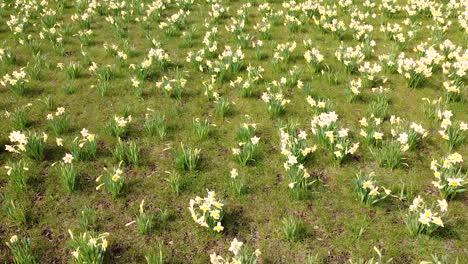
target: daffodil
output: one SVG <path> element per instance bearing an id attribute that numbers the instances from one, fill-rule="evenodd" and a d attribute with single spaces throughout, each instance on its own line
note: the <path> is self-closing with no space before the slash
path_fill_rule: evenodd
<path id="1" fill-rule="evenodd" d="M 221 224 L 221 222 L 218 222 L 216 226 L 214 228 L 215 231 L 219 233 L 220 232 L 224 230 L 224 228 Z"/>
<path id="2" fill-rule="evenodd" d="M 234 238 L 234 239 L 231 243 L 229 250 L 230 251 L 234 253 L 234 255 L 237 255 L 239 252 L 243 244 L 243 242 L 237 240 L 237 238 Z"/>

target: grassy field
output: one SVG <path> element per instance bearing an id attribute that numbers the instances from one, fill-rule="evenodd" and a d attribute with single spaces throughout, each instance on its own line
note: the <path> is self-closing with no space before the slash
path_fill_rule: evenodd
<path id="1" fill-rule="evenodd" d="M 462 27 L 468 8 L 461 0 L 453 8 L 445 1 L 407 1 L 394 1 L 403 9 L 390 16 L 379 0 L 374 8 L 357 1 L 347 7 L 343 1 L 330 0 L 289 3 L 278 1 L 156 1 L 141 0 L 69 1 L 3 0 L 0 4 L 0 108 L 0 144 L 13 145 L 10 132 L 19 131 L 28 137 L 26 144 L 18 143 L 12 154 L 7 147 L 0 150 L 0 200 L 2 207 L 0 214 L 0 263 L 84 263 L 71 254 L 76 251 L 69 230 L 76 236 L 83 232 L 108 233 L 103 263 L 154 263 L 145 258 L 152 252 L 162 252 L 165 263 L 210 263 L 210 254 L 234 256 L 228 249 L 234 238 L 244 243 L 236 259 L 260 249 L 257 263 L 340 263 L 379 259 L 374 247 L 382 253 L 382 262 L 393 257 L 393 263 L 416 263 L 433 260 L 431 255 L 446 256 L 449 263 L 468 263 L 467 195 L 461 191 L 455 197 L 445 195 L 435 187 L 431 161 L 438 160 L 441 166 L 444 158 L 453 153 L 466 157 L 468 148 L 463 140 L 468 113 L 466 103 L 467 27 Z M 440 213 L 444 225 L 431 232 L 412 235 L 406 224 L 410 206 L 419 195 L 438 213 L 437 200 L 447 199 L 449 211 Z M 223 202 L 222 232 L 217 232 L 195 223 L 188 208 L 192 198 L 207 196 L 207 190 L 216 192 L 216 198 Z M 334 132 L 334 140 L 359 143 L 359 148 L 340 163 L 335 152 L 341 149 L 329 138 L 321 139 L 311 123 L 322 113 L 337 113 L 338 121 L 325 130 Z M 365 175 L 375 171 L 375 184 L 392 191 L 387 197 L 382 187 L 378 196 L 386 199 L 372 205 L 361 202 L 355 188 L 356 176 L 361 170 Z M 411 58 L 428 67 L 431 74 L 417 87 L 409 88 L 406 77 L 396 69 L 402 58 Z M 293 162 L 287 144 L 282 146 L 280 129 L 297 139 L 303 130 L 307 135 L 304 145 L 318 148 L 300 161 L 304 169 Z M 356 70 L 350 72 L 335 54 L 339 47 L 354 47 L 372 42 L 376 44 L 366 56 L 358 61 Z M 402 155 L 394 169 L 380 162 L 378 154 L 396 144 L 401 131 L 417 137 L 414 147 L 401 151 L 405 144 L 398 145 L 395 156 Z M 255 156 L 244 165 L 237 162 L 232 149 L 240 147 L 239 128 L 245 123 L 257 124 L 245 142 L 256 149 Z M 196 169 L 190 170 L 177 162 L 181 143 L 187 148 L 201 149 Z M 13 235 L 32 244 L 28 250 L 37 262 L 17 261 L 10 239 Z M 290 100 L 276 116 L 262 98 L 268 87 Z M 383 122 L 373 130 L 384 133 L 382 140 L 360 136 L 362 117 L 373 123 L 372 113 Z M 121 162 L 125 180 L 122 191 L 114 198 L 109 187 L 119 181 L 102 181 Z M 81 159 L 75 155 L 69 164 L 65 154 L 87 152 L 76 143 L 90 133 L 95 137 L 83 144 L 96 143 L 96 154 Z M 444 177 L 465 179 L 466 169 L 463 162 L 454 162 L 450 168 L 439 168 Z M 367 86 L 366 74 L 357 69 L 368 61 L 384 68 L 373 75 L 375 81 Z M 324 58 L 316 72 L 305 59 L 304 54 L 315 47 Z M 430 117 L 431 108 L 423 99 L 440 100 L 440 111 L 450 110 L 454 116 Z M 115 116 L 131 119 L 121 136 L 113 134 L 110 127 Z M 221 57 L 226 46 L 244 53 L 239 71 L 228 56 Z M 277 46 L 286 43 L 297 43 L 288 60 L 276 59 Z M 43 158 L 30 155 L 34 131 L 42 143 L 46 133 Z M 199 138 L 194 123 L 196 119 L 207 120 L 209 133 Z M 239 77 L 249 83 L 250 96 L 243 96 L 242 89 L 230 86 Z M 139 232 L 142 216 L 155 216 L 148 232 Z M 187 61 L 188 52 L 196 53 L 205 50 L 199 66 Z M 26 75 L 13 84 L 4 75 L 23 70 Z M 362 79 L 359 95 L 351 96 L 350 81 Z M 265 69 L 257 81 L 247 71 L 248 65 Z M 156 50 L 147 74 L 142 68 L 151 48 Z M 77 173 L 72 185 L 63 182 L 66 168 Z M 382 55 L 394 56 L 395 70 L 387 69 L 389 64 L 378 59 Z M 397 33 L 381 32 L 381 25 L 401 25 Z M 290 179 L 291 171 L 298 168 L 302 186 Z M 213 99 L 204 89 L 215 77 Z M 344 24 L 343 34 L 334 30 L 334 18 Z M 425 133 L 419 134 L 408 126 L 413 122 L 422 126 Z M 447 52 L 440 46 L 448 39 L 456 46 Z M 452 81 L 458 92 L 448 92 L 443 83 Z M 311 99 L 325 102 L 325 108 L 311 107 Z M 337 135 L 341 128 L 349 128 L 349 135 L 343 139 Z M 435 23 L 435 10 L 440 10 L 444 22 Z M 269 34 L 262 33 L 257 24 L 270 25 Z M 161 138 L 158 133 L 164 122 L 167 126 L 166 135 Z M 13 164 L 20 165 L 19 173 L 7 173 Z M 205 34 L 214 29 L 218 32 L 205 43 Z M 170 81 L 171 93 L 164 89 L 168 82 L 158 85 L 166 77 Z M 239 26 L 234 34 L 228 29 L 237 22 L 246 26 Z M 427 62 L 434 51 L 441 59 Z M 219 62 L 222 66 L 219 72 L 209 65 Z M 449 144 L 457 136 L 461 139 L 451 149 Z M 84 208 L 96 217 L 82 217 Z M 359 32 L 370 26 L 374 29 L 360 36 Z M 218 7 L 228 10 L 216 18 Z M 402 118 L 400 125 L 393 123 L 393 116 Z M 446 141 L 440 131 L 452 132 Z M 214 41 L 216 46 L 211 57 L 208 51 Z M 459 63 L 462 73 L 451 74 Z M 238 172 L 237 178 L 231 178 L 233 168 Z M 163 51 L 171 60 L 160 59 Z M 398 42 L 398 32 L 407 40 Z M 174 91 L 181 86 L 181 96 Z M 251 138 L 261 138 L 256 145 Z M 27 79 L 22 92 L 21 81 Z M 256 263 L 243 259 L 241 263 Z"/>

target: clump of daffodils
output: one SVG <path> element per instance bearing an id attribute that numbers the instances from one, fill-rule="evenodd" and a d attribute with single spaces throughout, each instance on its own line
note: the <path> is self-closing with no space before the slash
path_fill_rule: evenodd
<path id="1" fill-rule="evenodd" d="M 37 160 L 41 160 L 44 158 L 44 154 L 45 144 L 47 140 L 48 136 L 47 134 L 43 133 L 43 135 L 39 135 L 35 133 L 31 133 L 27 136 L 23 133 L 19 131 L 14 131 L 10 133 L 9 138 L 12 145 L 5 145 L 5 149 L 9 152 L 16 153 L 23 153 L 30 158 Z"/>
<path id="2" fill-rule="evenodd" d="M 205 71 L 206 69 L 206 65 L 204 61 L 205 56 L 207 56 L 206 51 L 203 49 L 202 49 L 195 53 L 191 51 L 187 54 L 186 61 L 192 64 L 194 68 L 201 72 Z"/>
<path id="3" fill-rule="evenodd" d="M 225 77 L 228 73 L 228 69 L 230 68 L 229 64 L 225 64 L 223 61 L 217 60 L 207 60 L 206 63 L 206 71 L 212 75 L 215 75 L 216 77 L 219 82 L 223 81 Z"/>
<path id="4" fill-rule="evenodd" d="M 118 116 L 114 116 L 114 117 L 110 122 L 108 126 L 108 128 L 112 136 L 121 137 L 125 136 L 128 132 L 128 127 L 132 120 L 132 116 L 130 115 L 126 117 Z"/>
<path id="5" fill-rule="evenodd" d="M 441 130 L 437 131 L 440 135 L 448 144 L 449 150 L 451 151 L 457 148 L 463 144 L 465 140 L 465 134 L 468 129 L 468 124 L 463 122 L 457 121 L 452 121 L 451 118 L 454 114 L 450 111 L 438 112 L 438 117 L 442 120 L 440 124 Z"/>
<path id="6" fill-rule="evenodd" d="M 175 163 L 178 168 L 182 170 L 191 171 L 197 170 L 199 167 L 201 159 L 201 149 L 197 148 L 187 147 L 186 148 L 182 142 L 181 141 L 180 147 L 174 151 L 175 159 Z"/>
<path id="7" fill-rule="evenodd" d="M 57 68 L 64 71 L 66 76 L 69 80 L 74 80 L 80 77 L 82 70 L 81 65 L 77 62 L 70 62 L 69 64 L 65 65 L 63 63 L 59 63 L 57 64 Z"/>
<path id="8" fill-rule="evenodd" d="M 346 67 L 347 71 L 351 73 L 357 71 L 359 67 L 359 64 L 363 62 L 365 58 L 364 54 L 361 50 L 361 46 L 351 47 L 345 47 L 341 45 L 335 53 L 336 58 Z"/>
<path id="9" fill-rule="evenodd" d="M 26 89 L 26 85 L 29 81 L 29 80 L 25 71 L 24 68 L 23 68 L 18 71 L 14 71 L 10 74 L 8 74 L 4 75 L 2 79 L 0 79 L 0 84 L 4 87 L 11 90 L 13 93 L 20 96 L 25 94 Z"/>
<path id="10" fill-rule="evenodd" d="M 382 119 L 372 116 L 368 119 L 363 117 L 359 122 L 361 127 L 360 135 L 365 138 L 367 143 L 372 146 L 371 149 L 371 153 L 376 159 L 380 166 L 394 169 L 403 165 L 408 166 L 404 161 L 405 160 L 404 153 L 410 150 L 416 149 L 421 143 L 423 139 L 427 137 L 428 133 L 421 125 L 414 122 L 409 123 L 396 116 L 392 115 L 390 118 L 391 131 L 390 135 L 382 130 Z"/>
<path id="11" fill-rule="evenodd" d="M 313 133 L 317 138 L 320 143 L 325 147 L 332 152 L 334 159 L 341 163 L 351 156 L 356 152 L 359 147 L 359 143 L 352 143 L 349 136 L 349 129 L 345 128 L 339 128 L 337 123 L 338 119 L 338 115 L 334 111 L 326 113 L 322 113 L 319 115 L 315 115 L 311 122 L 311 128 Z"/>
<path id="12" fill-rule="evenodd" d="M 396 127 L 391 129 L 391 133 L 394 138 L 401 144 L 402 151 L 413 150 L 417 148 L 421 143 L 423 139 L 427 137 L 428 131 L 422 127 L 422 125 L 412 122 L 405 126 L 400 125 L 399 118 L 397 120 L 399 121 L 393 121 L 394 116 L 392 116 L 390 120 L 391 124 L 394 125 L 396 124 Z"/>
<path id="13" fill-rule="evenodd" d="M 66 153 L 65 155 L 59 163 L 59 164 L 58 168 L 61 180 L 68 193 L 72 193 L 75 189 L 76 180 L 77 174 L 77 172 L 73 165 L 74 156 L 69 153 Z"/>
<path id="14" fill-rule="evenodd" d="M 379 7 L 383 12 L 384 15 L 391 18 L 392 17 L 393 17 L 397 14 L 402 11 L 403 7 L 399 5 L 397 0 L 383 0 L 381 5 Z"/>
<path id="15" fill-rule="evenodd" d="M 233 17 L 231 18 L 231 22 L 230 24 L 225 26 L 226 30 L 231 33 L 232 33 L 235 39 L 240 43 L 242 47 L 246 47 L 247 46 L 249 41 L 252 37 L 249 33 L 245 33 L 245 24 L 246 20 L 242 17 L 239 19 Z"/>
<path id="16" fill-rule="evenodd" d="M 360 130 L 360 136 L 363 137 L 368 145 L 376 145 L 381 143 L 383 138 L 384 134 L 380 129 L 380 126 L 382 122 L 382 119 L 374 116 L 375 115 L 370 115 L 372 116 L 368 118 L 364 117 L 359 120 Z"/>
<path id="17" fill-rule="evenodd" d="M 291 58 L 293 53 L 297 46 L 297 42 L 288 42 L 284 43 L 281 43 L 277 45 L 274 51 L 273 60 L 274 65 L 278 65 L 280 62 L 287 63 L 289 62 Z"/>
<path id="18" fill-rule="evenodd" d="M 433 160 L 431 163 L 431 169 L 434 173 L 435 180 L 431 182 L 439 191 L 441 198 L 448 199 L 453 199 L 459 194 L 465 191 L 464 186 L 466 184 L 465 179 L 467 174 L 462 171 L 462 166 L 463 160 L 462 156 L 458 153 L 454 153 L 443 158 L 440 163 L 438 160 Z"/>
<path id="19" fill-rule="evenodd" d="M 198 224 L 203 227 L 209 228 L 211 230 L 220 233 L 224 228 L 221 223 L 224 213 L 224 209 L 223 211 L 224 204 L 219 201 L 216 197 L 216 193 L 213 191 L 208 191 L 207 197 L 202 198 L 198 196 L 194 199 L 190 199 L 190 204 L 188 208 L 191 214 L 193 220 Z"/>
<path id="20" fill-rule="evenodd" d="M 239 47 L 236 51 L 232 50 L 230 46 L 225 46 L 225 48 L 223 52 L 219 55 L 219 60 L 224 64 L 225 70 L 229 71 L 234 74 L 239 72 L 243 69 L 244 65 L 243 61 L 245 56 L 241 48 Z"/>
<path id="21" fill-rule="evenodd" d="M 308 141 L 308 135 L 306 131 L 302 130 L 296 131 L 295 127 L 288 126 L 288 127 L 280 129 L 281 151 L 281 155 L 288 157 L 294 156 L 298 162 L 302 162 L 307 159 L 309 155 L 316 151 L 317 147 L 316 145 L 311 145 Z"/>
<path id="22" fill-rule="evenodd" d="M 311 49 L 306 51 L 304 55 L 304 57 L 307 63 L 313 72 L 317 73 L 318 72 L 324 67 L 323 65 L 324 57 L 317 48 L 313 48 Z"/>
<path id="23" fill-rule="evenodd" d="M 380 30 L 380 31 L 384 33 L 387 38 L 388 39 L 394 42 L 400 50 L 405 49 L 409 41 L 410 40 L 414 37 L 414 32 L 410 29 L 407 33 L 403 32 L 403 28 L 400 24 L 396 23 L 390 24 L 390 23 L 386 25 L 381 25 Z"/>
<path id="24" fill-rule="evenodd" d="M 351 80 L 349 84 L 349 88 L 348 92 L 349 96 L 349 101 L 352 102 L 357 101 L 360 97 L 361 99 L 362 94 L 361 90 L 362 86 L 362 80 L 359 78 L 355 80 Z"/>
<path id="25" fill-rule="evenodd" d="M 311 186 L 315 183 L 315 180 L 312 180 L 310 175 L 304 165 L 298 162 L 296 156 L 290 155 L 287 159 L 283 164 L 285 170 L 288 177 L 288 181 L 289 181 L 288 185 L 289 189 L 293 192 L 296 198 L 300 198 L 303 193 Z"/>
<path id="26" fill-rule="evenodd" d="M 366 173 L 360 172 L 356 174 L 355 187 L 355 191 L 360 201 L 367 205 L 373 205 L 387 198 L 391 194 L 391 190 L 387 189 L 382 186 L 379 187 L 374 179 L 375 173 Z"/>
<path id="27" fill-rule="evenodd" d="M 6 169 L 6 173 L 7 175 L 10 179 L 10 181 L 13 185 L 14 186 L 20 190 L 22 190 L 26 188 L 28 179 L 29 177 L 29 172 L 28 174 L 29 169 L 26 162 L 24 160 L 20 160 L 16 162 L 12 162 L 6 163 L 8 164 L 3 167 Z"/>
<path id="28" fill-rule="evenodd" d="M 446 200 L 437 200 L 438 206 L 431 205 L 433 206 L 428 205 L 419 195 L 413 201 L 406 216 L 406 224 L 409 231 L 411 235 L 427 234 L 429 235 L 439 228 L 444 227 L 444 224 L 442 218 L 446 214 L 448 207 Z"/>
<path id="29" fill-rule="evenodd" d="M 320 143 L 326 146 L 328 141 L 327 136 L 327 132 L 329 135 L 329 132 L 337 129 L 337 127 L 338 115 L 333 111 L 326 113 L 322 113 L 318 115 L 314 116 L 311 122 L 311 129 L 313 134 L 316 135 Z"/>
<path id="30" fill-rule="evenodd" d="M 70 150 L 74 157 L 78 160 L 87 160 L 91 159 L 95 157 L 97 152 L 97 142 L 96 135 L 89 132 L 89 130 L 85 128 L 84 128 L 80 131 L 81 137 L 75 137 L 72 143 L 71 142 Z"/>
<path id="31" fill-rule="evenodd" d="M 359 71 L 363 77 L 363 79 L 367 87 L 372 87 L 379 82 L 383 78 L 378 74 L 382 71 L 382 67 L 378 64 L 377 63 L 371 64 L 370 62 L 366 61 L 359 67 Z"/>
<path id="32" fill-rule="evenodd" d="M 257 249 L 252 253 L 247 250 L 243 249 L 242 247 L 244 243 L 234 238 L 234 240 L 232 241 L 228 250 L 235 255 L 231 257 L 223 257 L 214 253 L 210 254 L 210 263 L 213 264 L 228 264 L 226 263 L 237 264 L 243 263 L 250 264 L 256 264 L 261 254 L 261 250 Z"/>
<path id="33" fill-rule="evenodd" d="M 406 58 L 404 53 L 401 53 L 397 62 L 398 67 L 397 69 L 398 73 L 405 77 L 407 81 L 408 87 L 413 88 L 419 87 L 426 79 L 432 76 L 432 67 L 428 64 L 426 60 L 421 59 L 417 60 L 410 58 Z"/>
<path id="34" fill-rule="evenodd" d="M 268 108 L 269 112 L 272 117 L 277 117 L 282 114 L 285 110 L 285 106 L 290 103 L 290 100 L 286 99 L 282 91 L 277 82 L 273 82 L 271 86 L 267 87 L 267 91 L 263 93 L 261 97 L 262 101 L 268 104 Z"/>
<path id="35" fill-rule="evenodd" d="M 437 99 L 430 100 L 430 99 L 425 97 L 421 99 L 424 103 L 424 112 L 427 117 L 433 120 L 439 120 L 446 116 L 450 119 L 450 117 L 454 115 L 453 114 L 450 110 L 446 110 L 447 108 L 446 103 L 442 101 L 442 96 Z"/>
<path id="36" fill-rule="evenodd" d="M 0 62 L 5 62 L 8 64 L 12 65 L 16 64 L 17 60 L 17 58 L 16 54 L 14 50 L 8 47 L 4 48 L 0 48 Z"/>
<path id="37" fill-rule="evenodd" d="M 253 26 L 253 28 L 257 33 L 258 31 L 260 35 L 263 40 L 269 40 L 272 38 L 271 33 L 271 22 L 267 19 L 263 19 L 257 23 Z M 259 10 L 262 10 L 262 7 L 265 7 L 265 5 L 261 5 L 260 7 L 259 5 Z"/>
<path id="38" fill-rule="evenodd" d="M 329 149 L 333 152 L 333 156 L 335 160 L 336 160 L 340 163 L 342 163 L 356 152 L 359 147 L 359 142 L 351 142 L 349 135 L 349 129 L 345 128 L 342 128 L 336 132 L 332 131 L 327 131 L 326 135 L 328 139 L 328 143 Z"/>
<path id="39" fill-rule="evenodd" d="M 218 20 L 226 17 L 228 10 L 229 12 L 229 7 L 225 7 L 217 3 L 215 3 L 211 5 L 211 9 L 208 13 L 211 18 L 216 21 Z"/>
<path id="40" fill-rule="evenodd" d="M 230 82 L 230 86 L 240 91 L 242 97 L 249 97 L 252 95 L 253 91 L 253 86 L 252 82 L 248 79 L 244 79 L 240 76 L 239 75 L 236 79 L 236 80 Z"/>
<path id="41" fill-rule="evenodd" d="M 66 114 L 65 108 L 63 107 L 58 107 L 55 113 L 53 114 L 48 114 L 46 117 L 50 126 L 56 135 L 58 135 L 62 134 L 67 131 L 67 130 L 69 126 L 68 117 Z"/>
<path id="42" fill-rule="evenodd" d="M 361 18 L 358 13 L 352 13 L 353 17 L 350 22 L 349 27 L 351 30 L 353 34 L 354 39 L 362 42 L 370 39 L 372 31 L 374 30 L 373 26 L 369 24 L 366 24 L 362 16 Z"/>
<path id="43" fill-rule="evenodd" d="M 113 198 L 117 198 L 122 192 L 124 185 L 125 181 L 125 177 L 124 170 L 122 167 L 122 161 L 117 165 L 119 166 L 115 167 L 111 170 L 104 168 L 105 171 L 104 175 L 99 176 L 96 180 L 96 182 L 100 183 L 103 179 L 103 183 L 99 184 L 96 188 L 96 190 L 99 190 L 104 185 L 111 194 Z"/>
<path id="44" fill-rule="evenodd" d="M 31 239 L 29 238 L 23 238 L 16 236 L 18 235 L 13 235 L 9 240 L 9 242 L 6 242 L 6 245 L 10 250 L 12 254 L 13 258 L 13 263 L 30 264 L 35 264 L 36 260 L 32 253 L 31 246 Z"/>
<path id="45" fill-rule="evenodd" d="M 6 145 L 5 148 L 8 152 L 17 153 L 23 152 L 26 150 L 26 146 L 28 142 L 28 138 L 25 134 L 20 132 L 21 131 L 14 131 L 10 133 L 9 138 L 9 139 L 12 144 L 13 145 Z"/>
<path id="46" fill-rule="evenodd" d="M 137 216 L 135 221 L 138 227 L 139 232 L 142 234 L 149 234 L 153 228 L 155 224 L 155 215 L 151 212 L 149 212 L 145 211 L 145 206 L 144 208 L 145 200 L 142 200 L 139 206 L 139 212 Z"/>
<path id="47" fill-rule="evenodd" d="M 447 81 L 443 82 L 443 87 L 445 88 L 446 98 L 450 101 L 460 101 L 463 97 L 463 83 L 454 81 L 453 80 L 451 81 Z"/>
<path id="48" fill-rule="evenodd" d="M 308 104 L 314 113 L 317 114 L 327 111 L 327 101 L 324 99 L 314 99 L 311 95 L 307 96 L 306 100 Z"/>
<path id="49" fill-rule="evenodd" d="M 263 80 L 263 75 L 262 75 L 265 71 L 265 69 L 263 67 L 259 66 L 254 66 L 248 65 L 246 71 L 247 69 L 248 80 L 253 83 L 256 84 L 260 82 L 260 80 Z"/>
<path id="50" fill-rule="evenodd" d="M 302 89 L 303 87 L 303 83 L 300 79 L 302 72 L 301 68 L 300 68 L 295 65 L 296 66 L 292 66 L 288 71 L 288 73 L 287 77 L 282 76 L 280 80 L 281 85 L 286 85 L 286 87 L 290 88 L 297 87 L 298 89 Z"/>
<path id="51" fill-rule="evenodd" d="M 216 99 L 219 98 L 219 93 L 217 92 L 218 84 L 218 80 L 216 75 L 211 75 L 211 77 L 209 81 L 203 81 L 204 91 L 204 95 L 211 101 Z"/>
<path id="52" fill-rule="evenodd" d="M 89 263 L 102 264 L 104 261 L 105 253 L 108 247 L 108 242 L 107 238 L 109 235 L 109 233 L 104 233 L 96 235 L 94 232 L 85 232 L 78 235 L 74 235 L 72 231 L 68 230 L 69 234 L 71 238 L 70 243 L 71 248 L 74 250 L 71 254 L 77 263 Z"/>
<path id="53" fill-rule="evenodd" d="M 289 30 L 293 33 L 295 33 L 299 31 L 303 23 L 300 19 L 293 15 L 288 15 L 286 12 L 285 17 L 284 25 L 288 27 Z"/>
<path id="54" fill-rule="evenodd" d="M 257 156 L 257 152 L 258 144 L 260 140 L 260 138 L 256 136 L 254 136 L 249 139 L 245 141 L 241 142 L 238 143 L 238 147 L 234 148 L 232 148 L 232 153 L 234 157 L 235 160 L 240 164 L 245 166 L 249 163 L 254 162 Z"/>
<path id="55" fill-rule="evenodd" d="M 166 22 L 160 22 L 159 24 L 159 28 L 165 31 L 166 35 L 170 36 L 174 36 L 178 34 L 182 28 L 183 30 L 184 26 L 186 26 L 187 22 L 187 18 L 190 14 L 190 11 L 185 11 L 181 9 L 176 13 L 166 18 Z"/>
<path id="56" fill-rule="evenodd" d="M 166 76 L 162 76 L 164 77 L 160 81 L 156 83 L 156 87 L 162 90 L 166 97 L 174 97 L 178 99 L 182 98 L 182 92 L 185 87 L 187 80 L 178 75 L 178 77 L 173 79 L 170 79 Z"/>
<path id="57" fill-rule="evenodd" d="M 457 49 L 449 53 L 447 57 L 450 61 L 445 61 L 442 65 L 443 73 L 449 77 L 449 79 L 459 84 L 463 84 L 466 77 L 468 73 L 467 69 L 468 61 L 468 51 L 466 50 L 463 52 L 459 46 Z"/>
<path id="58" fill-rule="evenodd" d="M 135 95 L 135 96 L 140 97 L 143 95 L 143 88 L 144 80 L 141 80 L 137 77 L 132 77 L 130 80 L 130 85 L 132 90 Z"/>
<path id="59" fill-rule="evenodd" d="M 396 55 L 394 54 L 381 54 L 383 55 L 379 55 L 378 58 L 386 73 L 393 73 L 397 72 L 397 68 Z"/>
<path id="60" fill-rule="evenodd" d="M 231 184 L 230 184 L 233 191 L 236 195 L 242 195 L 246 193 L 247 191 L 247 187 L 244 183 L 244 182 L 239 176 L 237 169 L 233 168 L 230 172 Z"/>
<path id="61" fill-rule="evenodd" d="M 159 43 L 156 43 L 155 48 L 151 48 L 148 53 L 145 59 L 141 63 L 137 64 L 132 64 L 128 67 L 134 70 L 136 75 L 140 80 L 144 80 L 149 78 L 157 73 L 157 72 L 166 70 L 171 62 L 171 60 L 168 54 L 165 50 L 161 48 Z"/>
<path id="62" fill-rule="evenodd" d="M 251 47 L 255 49 L 255 53 L 257 60 L 262 60 L 266 58 L 266 55 L 263 49 L 264 45 L 263 41 L 261 40 L 259 40 L 255 41 L 255 40 L 251 42 Z"/>
<path id="63" fill-rule="evenodd" d="M 254 136 L 257 129 L 257 124 L 252 121 L 250 116 L 247 115 L 243 117 L 243 122 L 239 127 L 237 131 L 237 138 L 242 141 L 244 142 L 249 140 Z"/>

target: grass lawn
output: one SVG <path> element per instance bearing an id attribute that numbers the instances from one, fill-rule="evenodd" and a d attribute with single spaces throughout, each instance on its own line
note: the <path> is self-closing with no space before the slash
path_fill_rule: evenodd
<path id="1" fill-rule="evenodd" d="M 103 254 L 95 263 L 210 263 L 210 254 L 216 253 L 228 259 L 251 255 L 251 260 L 242 259 L 242 263 L 372 263 L 363 261 L 380 259 L 374 247 L 383 255 L 378 263 L 418 263 L 432 260 L 432 255 L 447 258 L 448 263 L 468 263 L 467 195 L 461 191 L 466 183 L 466 165 L 449 155 L 457 153 L 466 159 L 468 152 L 465 136 L 468 111 L 466 100 L 468 53 L 467 3 L 450 6 L 447 1 L 384 1 L 402 9 L 393 14 L 379 0 L 371 7 L 354 0 L 350 5 L 332 0 L 285 2 L 281 1 L 177 0 L 152 1 L 142 0 L 69 1 L 5 0 L 0 3 L 0 145 L 0 220 L 0 263 L 89 263 L 73 256 L 85 253 L 73 243 L 69 230 L 77 237 L 83 232 L 108 233 L 95 248 Z M 191 199 L 207 196 L 213 190 L 222 205 L 222 221 L 210 216 L 205 218 L 224 228 L 220 233 L 193 221 L 189 208 Z M 422 204 L 411 213 L 409 209 L 419 195 L 441 219 L 443 227 L 430 215 L 428 225 L 423 224 L 417 210 L 423 210 Z M 182 144 L 186 150 L 200 151 L 192 171 L 180 152 Z M 360 172 L 367 176 L 374 174 L 370 188 L 356 187 L 356 175 Z M 305 55 L 314 48 L 324 57 L 314 66 Z M 235 256 L 229 249 L 234 238 L 243 242 L 242 251 Z M 432 182 L 462 179 L 452 188 L 447 184 L 440 191 Z M 412 235 L 406 223 L 412 213 L 420 234 Z M 29 239 L 31 246 L 16 255 L 13 246 Z M 239 163 L 233 153 L 237 148 L 252 156 Z M 336 58 L 340 46 L 353 49 L 343 53 L 345 63 Z M 150 253 L 163 254 L 163 262 L 147 260 Z M 410 58 L 423 74 L 410 72 Z M 444 199 L 449 203 L 447 213 L 437 206 Z M 409 79 L 423 80 L 415 87 L 409 87 Z M 19 255 L 32 256 L 36 260 L 18 260 Z M 43 155 L 30 154 L 43 146 Z M 358 79 L 357 92 L 349 89 Z M 114 172 L 120 163 L 122 174 Z M 434 172 L 441 173 L 440 179 L 434 178 Z M 360 191 L 368 200 L 361 202 Z M 254 257 L 257 248 L 262 254 Z M 440 99 L 438 104 L 427 103 Z M 38 142 L 34 148 L 34 134 Z"/>

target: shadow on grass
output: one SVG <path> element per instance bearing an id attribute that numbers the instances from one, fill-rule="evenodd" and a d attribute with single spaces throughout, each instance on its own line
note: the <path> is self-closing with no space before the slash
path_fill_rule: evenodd
<path id="1" fill-rule="evenodd" d="M 451 224 L 446 224 L 445 227 L 437 229 L 433 234 L 432 232 L 432 237 L 435 239 L 443 241 L 447 239 L 460 240 L 461 240 L 461 236 L 460 235 L 457 231 L 456 227 Z M 462 224 L 461 222 L 459 226 L 463 226 L 465 221 L 464 220 Z"/>
<path id="2" fill-rule="evenodd" d="M 228 209 L 224 214 L 223 219 L 222 221 L 225 228 L 225 233 L 227 236 L 234 237 L 238 236 L 241 233 L 241 229 L 247 229 L 250 227 L 247 225 L 243 225 L 243 224 L 252 222 L 251 221 L 251 219 L 247 219 L 244 214 L 244 208 L 240 206 L 239 206 Z"/>

